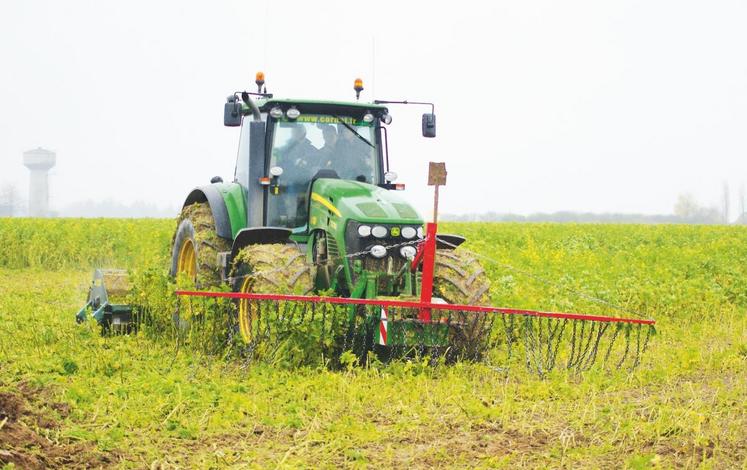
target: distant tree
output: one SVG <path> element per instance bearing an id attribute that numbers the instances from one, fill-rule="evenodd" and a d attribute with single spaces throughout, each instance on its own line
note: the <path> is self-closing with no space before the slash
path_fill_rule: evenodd
<path id="1" fill-rule="evenodd" d="M 699 211 L 699 205 L 691 194 L 687 193 L 685 194 L 680 194 L 674 207 L 674 214 L 678 217 L 685 219 L 693 218 Z"/>
<path id="2" fill-rule="evenodd" d="M 445 221 L 453 221 L 472 222 L 476 221 L 487 222 L 525 222 L 592 223 L 669 224 L 676 223 L 697 224 L 718 224 L 723 223 L 723 214 L 721 208 L 701 206 L 691 194 L 686 193 L 679 195 L 674 207 L 674 214 L 647 214 L 625 213 L 598 213 L 563 211 L 551 213 L 534 213 L 526 215 L 507 213 L 498 213 L 491 211 L 483 213 L 442 214 L 441 219 Z"/>
<path id="3" fill-rule="evenodd" d="M 723 212 L 716 208 L 700 206 L 691 194 L 687 193 L 679 195 L 674 207 L 674 214 L 681 222 L 701 224 L 714 224 L 723 223 Z"/>
<path id="4" fill-rule="evenodd" d="M 723 196 L 722 205 L 723 223 L 728 225 L 729 219 L 730 202 L 729 193 L 729 186 L 726 180 L 723 184 Z"/>

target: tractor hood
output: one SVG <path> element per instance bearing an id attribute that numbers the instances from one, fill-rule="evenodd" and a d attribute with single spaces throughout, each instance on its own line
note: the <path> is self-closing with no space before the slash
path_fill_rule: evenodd
<path id="1" fill-rule="evenodd" d="M 312 203 L 319 203 L 342 219 L 352 219 L 360 222 L 373 223 L 393 223 L 422 224 L 423 220 L 415 209 L 394 191 L 384 189 L 371 184 L 347 180 L 322 178 L 315 181 L 312 190 Z"/>

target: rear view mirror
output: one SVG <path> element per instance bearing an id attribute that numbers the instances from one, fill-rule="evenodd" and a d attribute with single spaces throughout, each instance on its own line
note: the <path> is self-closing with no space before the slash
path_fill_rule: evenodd
<path id="1" fill-rule="evenodd" d="M 232 95 L 227 98 L 227 101 L 224 106 L 224 125 L 230 127 L 237 127 L 241 125 L 241 121 L 242 117 L 241 112 L 241 104 L 235 95 Z"/>
<path id="2" fill-rule="evenodd" d="M 423 137 L 432 138 L 436 136 L 436 118 L 435 114 L 431 113 L 426 113 L 422 115 L 422 133 Z"/>

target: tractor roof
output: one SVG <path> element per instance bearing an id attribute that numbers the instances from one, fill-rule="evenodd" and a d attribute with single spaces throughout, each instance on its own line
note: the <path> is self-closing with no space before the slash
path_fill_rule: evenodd
<path id="1" fill-rule="evenodd" d="M 295 106 L 303 113 L 312 114 L 326 114 L 330 113 L 352 115 L 357 114 L 361 114 L 367 110 L 377 114 L 386 112 L 387 108 L 383 105 L 363 102 L 347 102 L 318 100 L 296 99 L 280 99 L 270 98 L 265 100 L 261 99 L 256 101 L 260 110 L 264 112 L 269 110 L 274 106 L 288 107 Z"/>

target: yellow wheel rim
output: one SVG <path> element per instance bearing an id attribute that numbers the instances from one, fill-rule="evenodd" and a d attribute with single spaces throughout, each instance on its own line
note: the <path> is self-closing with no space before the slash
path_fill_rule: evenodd
<path id="1" fill-rule="evenodd" d="M 177 274 L 184 273 L 192 280 L 196 280 L 197 270 L 197 264 L 195 248 L 192 240 L 189 239 L 185 241 L 180 250 L 177 267 Z"/>
<path id="2" fill-rule="evenodd" d="M 256 305 L 247 299 L 241 299 L 239 303 L 239 325 L 242 338 L 246 343 L 250 343 L 253 337 L 252 330 L 253 325 L 258 321 L 258 314 Z M 251 289 L 252 279 L 248 277 L 243 280 L 240 290 L 241 293 L 250 293 Z"/>

